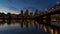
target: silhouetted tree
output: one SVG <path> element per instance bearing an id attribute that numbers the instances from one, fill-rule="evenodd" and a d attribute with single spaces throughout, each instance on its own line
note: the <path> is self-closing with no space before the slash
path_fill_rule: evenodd
<path id="1" fill-rule="evenodd" d="M 2 21 L 3 19 L 2 24 L 6 23 L 5 22 L 5 14 L 3 12 L 2 15 L 3 18 Z"/>
<path id="2" fill-rule="evenodd" d="M 0 17 L 2 17 L 1 20 L 3 21 L 0 21 L 1 24 L 4 24 L 5 20 L 5 18 L 4 20 L 5 14 L 4 13 L 0 13 Z"/>

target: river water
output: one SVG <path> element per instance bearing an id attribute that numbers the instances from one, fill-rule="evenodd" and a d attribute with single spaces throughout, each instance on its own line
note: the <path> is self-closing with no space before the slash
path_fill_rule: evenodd
<path id="1" fill-rule="evenodd" d="M 1 23 L 0 28 L 0 34 L 60 34 L 57 32 L 60 32 L 56 29 L 54 29 L 49 26 L 43 25 L 44 24 L 39 24 L 36 22 L 35 21 L 36 25 L 33 23 L 28 23 L 28 27 L 26 27 L 23 23 L 23 28 L 21 28 L 21 24 L 17 23 L 8 25 L 6 22 L 3 26 Z"/>

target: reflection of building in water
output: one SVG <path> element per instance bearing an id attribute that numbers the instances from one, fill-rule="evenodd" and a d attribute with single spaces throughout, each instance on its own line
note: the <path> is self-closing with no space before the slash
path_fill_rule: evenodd
<path id="1" fill-rule="evenodd" d="M 53 34 L 53 30 L 50 26 L 49 29 L 49 30 L 51 34 Z"/>
<path id="2" fill-rule="evenodd" d="M 40 25 L 39 29 L 43 30 L 43 32 L 49 32 L 49 34 L 59 34 L 59 30 L 58 32 L 59 29 L 55 29 L 50 26 L 48 26 L 45 24 L 38 24 Z"/>

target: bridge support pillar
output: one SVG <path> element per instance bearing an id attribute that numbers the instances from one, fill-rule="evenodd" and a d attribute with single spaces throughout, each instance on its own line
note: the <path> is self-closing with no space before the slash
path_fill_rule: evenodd
<path id="1" fill-rule="evenodd" d="M 43 22 L 43 17 L 38 17 L 37 20 L 38 23 L 42 24 Z"/>
<path id="2" fill-rule="evenodd" d="M 35 18 L 35 20 L 38 24 L 38 27 L 37 26 L 36 24 L 37 29 L 39 27 L 40 27 L 40 24 L 43 24 L 43 17 L 41 16 L 37 16 L 39 17 Z"/>
<path id="3" fill-rule="evenodd" d="M 39 28 L 39 30 L 41 25 L 39 24 L 44 24 L 42 15 L 40 18 L 39 16 L 38 23 L 39 23 L 38 28 Z"/>
<path id="4" fill-rule="evenodd" d="M 43 17 L 40 17 L 40 23 L 43 24 Z"/>
<path id="5" fill-rule="evenodd" d="M 49 26 L 51 22 L 51 15 L 47 15 L 46 17 L 46 21 Z"/>

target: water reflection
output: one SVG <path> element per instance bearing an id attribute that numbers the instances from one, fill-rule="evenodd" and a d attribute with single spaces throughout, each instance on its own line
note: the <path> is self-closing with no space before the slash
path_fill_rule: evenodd
<path id="1" fill-rule="evenodd" d="M 44 32 L 47 32 L 47 29 L 45 25 L 44 26 Z"/>
<path id="2" fill-rule="evenodd" d="M 59 32 L 60 32 L 58 27 L 58 29 L 52 28 L 50 25 L 46 25 L 46 24 L 40 24 L 40 23 L 38 23 L 37 21 L 34 20 L 20 20 L 20 21 L 18 21 L 16 24 L 15 22 L 13 23 L 12 21 L 11 24 L 15 24 L 16 25 L 17 24 L 20 28 L 27 28 L 27 29 L 32 28 L 32 29 L 39 29 L 40 30 L 40 29 L 43 30 L 44 32 L 49 32 L 50 34 L 60 34 Z M 8 26 L 8 24 L 6 22 L 4 26 Z M 3 25 L 2 24 L 0 25 L 1 27 L 3 27 Z M 2 26 L 1 25 L 2 25 Z"/>

